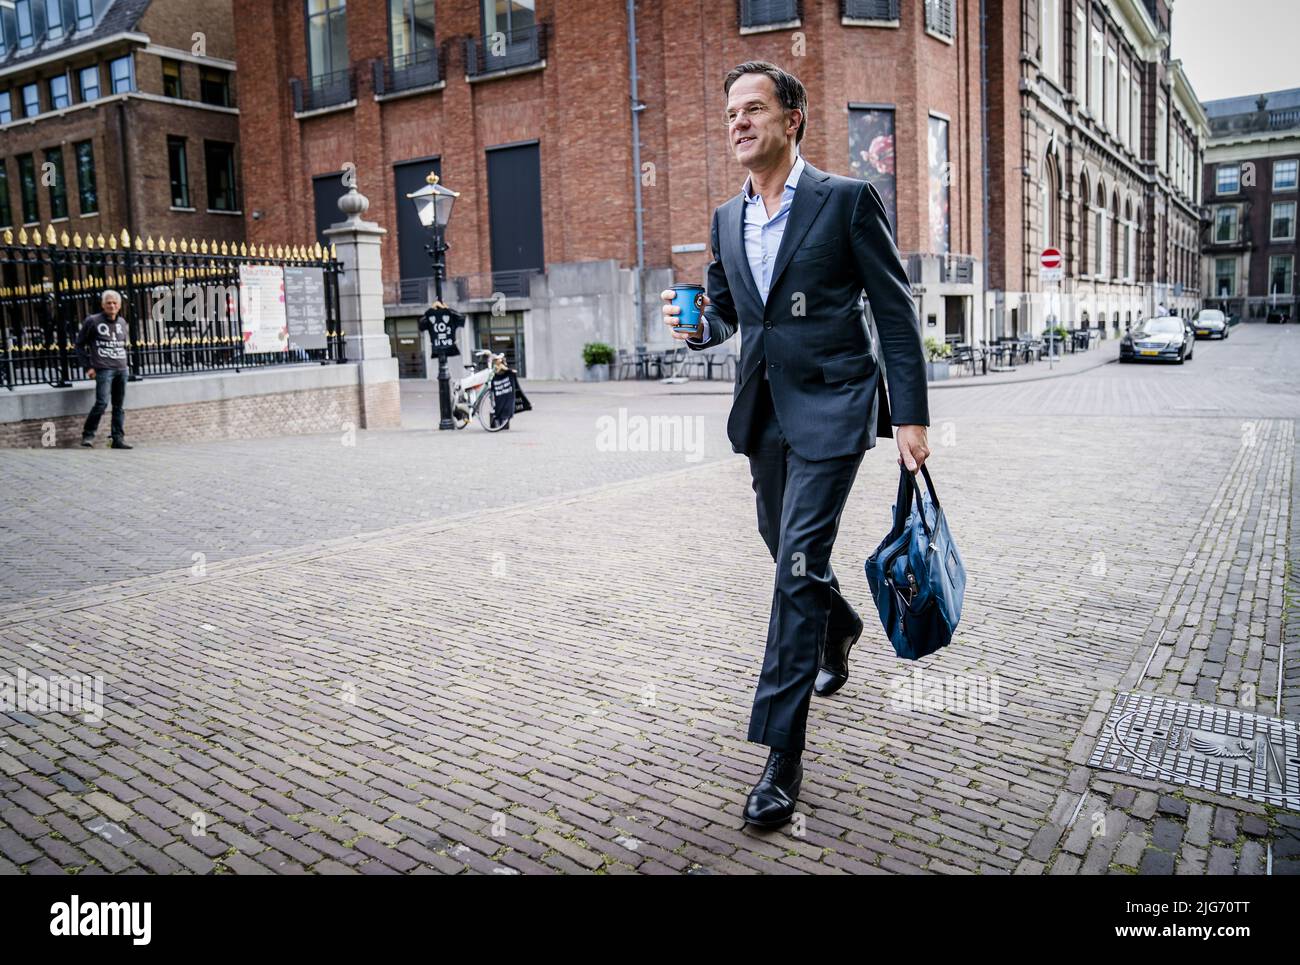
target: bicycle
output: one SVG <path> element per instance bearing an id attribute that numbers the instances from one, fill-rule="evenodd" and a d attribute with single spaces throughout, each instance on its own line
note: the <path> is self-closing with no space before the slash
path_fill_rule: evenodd
<path id="1" fill-rule="evenodd" d="M 477 370 L 474 362 L 464 366 L 470 374 L 457 381 L 452 395 L 452 419 L 456 429 L 464 429 L 476 415 L 485 431 L 493 432 L 500 431 L 509 425 L 509 418 L 498 424 L 494 424 L 494 400 L 491 384 L 497 365 L 504 362 L 505 356 L 485 350 L 476 350 L 471 355 L 476 361 L 481 355 L 486 357 L 485 367 Z"/>

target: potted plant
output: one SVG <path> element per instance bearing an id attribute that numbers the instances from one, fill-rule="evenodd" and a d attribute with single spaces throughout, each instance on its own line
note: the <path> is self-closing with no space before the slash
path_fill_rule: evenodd
<path id="1" fill-rule="evenodd" d="M 615 359 L 615 353 L 613 348 L 604 342 L 592 342 L 584 345 L 582 352 L 585 369 L 585 381 L 607 381 L 610 377 L 610 368 Z"/>
<path id="2" fill-rule="evenodd" d="M 1064 354 L 1066 344 L 1072 338 L 1064 327 L 1058 324 L 1046 328 L 1042 337 L 1048 353 L 1058 358 Z"/>
<path id="3" fill-rule="evenodd" d="M 924 340 L 924 347 L 927 359 L 926 367 L 928 381 L 946 380 L 949 375 L 949 358 L 951 354 L 951 346 L 944 342 L 932 336 L 927 336 Z"/>

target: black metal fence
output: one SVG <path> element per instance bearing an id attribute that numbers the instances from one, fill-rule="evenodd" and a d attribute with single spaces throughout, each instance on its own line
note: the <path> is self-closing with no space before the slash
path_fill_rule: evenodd
<path id="1" fill-rule="evenodd" d="M 322 246 L 231 246 L 226 243 L 130 239 L 124 230 L 120 236 L 57 236 L 51 225 L 45 233 L 4 230 L 0 255 L 0 383 L 12 390 L 15 386 L 46 384 L 64 388 L 85 375 L 74 345 L 84 318 L 100 310 L 101 292 L 110 288 L 122 294 L 122 316 L 129 328 L 128 359 L 132 376 L 167 375 L 302 363 L 345 362 L 345 346 L 340 324 L 338 279 L 339 263 Z M 294 340 L 289 322 L 284 346 L 275 351 L 249 351 L 245 340 L 241 275 L 242 266 L 278 266 L 284 269 L 320 269 L 313 273 L 308 324 L 314 335 Z M 292 276 L 300 280 L 310 273 L 296 271 Z M 308 299 L 297 304 L 299 317 Z"/>

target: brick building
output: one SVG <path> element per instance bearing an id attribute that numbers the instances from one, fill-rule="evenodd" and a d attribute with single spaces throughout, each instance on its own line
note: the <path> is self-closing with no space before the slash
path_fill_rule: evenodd
<path id="1" fill-rule="evenodd" d="M 516 366 L 532 377 L 580 376 L 580 345 L 599 338 L 621 349 L 667 341 L 657 317 L 657 292 L 667 281 L 702 279 L 712 210 L 739 190 L 745 176 L 727 144 L 722 83 L 727 69 L 748 59 L 768 59 L 798 74 L 810 92 L 809 122 L 801 153 L 826 171 L 872 178 L 886 199 L 928 334 L 967 333 L 982 312 L 979 0 L 661 0 L 655 3 L 602 0 L 484 3 L 473 0 L 235 0 L 236 47 L 245 69 L 241 122 L 249 240 L 271 242 L 311 235 L 338 218 L 336 200 L 351 177 L 371 202 L 367 216 L 385 226 L 384 265 L 390 333 L 405 375 L 428 375 L 414 326 L 429 297 L 427 239 L 405 197 L 435 168 L 445 185 L 461 192 L 449 228 L 449 299 L 471 315 L 470 342 L 505 350 Z M 641 314 L 636 313 L 638 277 L 643 278 Z"/>
<path id="2" fill-rule="evenodd" d="M 1169 58 L 1171 0 L 989 0 L 990 178 L 990 305 L 985 330 L 991 337 L 1043 330 L 1050 318 L 1069 328 L 1090 327 L 1112 337 L 1137 318 L 1164 310 L 1190 315 L 1199 307 L 1200 167 L 1208 130 L 1205 116 L 1178 61 Z M 1062 251 L 1064 272 L 1060 282 L 1039 280 L 1040 253 L 1050 246 Z"/>
<path id="3" fill-rule="evenodd" d="M 118 234 L 124 227 L 130 234 L 238 242 L 244 238 L 238 179 L 238 129 L 230 1 L 226 0 L 15 0 L 0 4 L 0 228 L 43 225 L 71 235 Z"/>
<path id="4" fill-rule="evenodd" d="M 1205 304 L 1243 318 L 1300 317 L 1300 305 L 1295 278 L 1298 167 L 1300 163 L 1300 88 L 1206 102 L 1211 134 L 1204 169 L 1203 194 L 1210 208 L 1211 225 L 1203 247 Z"/>

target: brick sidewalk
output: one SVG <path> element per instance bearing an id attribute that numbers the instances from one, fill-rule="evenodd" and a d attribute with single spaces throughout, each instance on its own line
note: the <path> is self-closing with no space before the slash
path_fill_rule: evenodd
<path id="1" fill-rule="evenodd" d="M 104 721 L 17 713 L 0 731 L 0 872 L 238 871 L 721 873 L 729 871 L 1011 873 L 1165 870 L 1178 853 L 1179 871 L 1221 870 L 1256 871 L 1271 844 L 1288 848 L 1287 815 L 1178 788 L 1148 789 L 1081 766 L 1097 722 L 1118 689 L 1202 686 L 1182 679 L 1215 664 L 1194 627 L 1184 655 L 1181 632 L 1145 682 L 1136 677 L 1153 647 L 1153 619 L 1192 619 L 1183 599 L 1238 613 L 1215 700 L 1258 671 L 1261 699 L 1269 682 L 1269 621 L 1282 553 L 1269 555 L 1267 593 L 1213 596 L 1209 582 L 1278 539 L 1281 469 L 1294 453 L 1292 422 L 1261 422 L 1260 451 L 1245 452 L 1237 419 L 1148 419 L 1138 434 L 1129 419 L 969 418 L 962 422 L 962 443 L 939 451 L 935 473 L 973 580 L 958 642 L 920 667 L 929 680 L 997 680 L 997 717 L 898 704 L 898 687 L 916 667 L 895 660 L 876 625 L 860 564 L 885 530 L 896 470 L 885 449 L 868 454 L 844 518 L 834 560 L 843 586 L 868 623 L 847 687 L 829 701 L 814 697 L 798 822 L 768 835 L 741 830 L 740 808 L 765 754 L 743 739 L 768 616 L 771 564 L 754 529 L 752 494 L 744 461 L 733 458 L 604 488 L 213 564 L 201 576 L 184 569 L 8 608 L 0 616 L 0 667 L 105 675 Z M 711 496 L 675 525 L 671 508 L 684 487 Z M 1004 455 L 1034 436 L 1054 442 L 1027 452 L 1011 483 Z M 1199 555 L 1209 534 L 1234 556 Z M 1223 845 L 1196 862 L 1207 833 Z M 1097 809 L 1108 817 L 1099 836 L 1089 816 Z"/>

